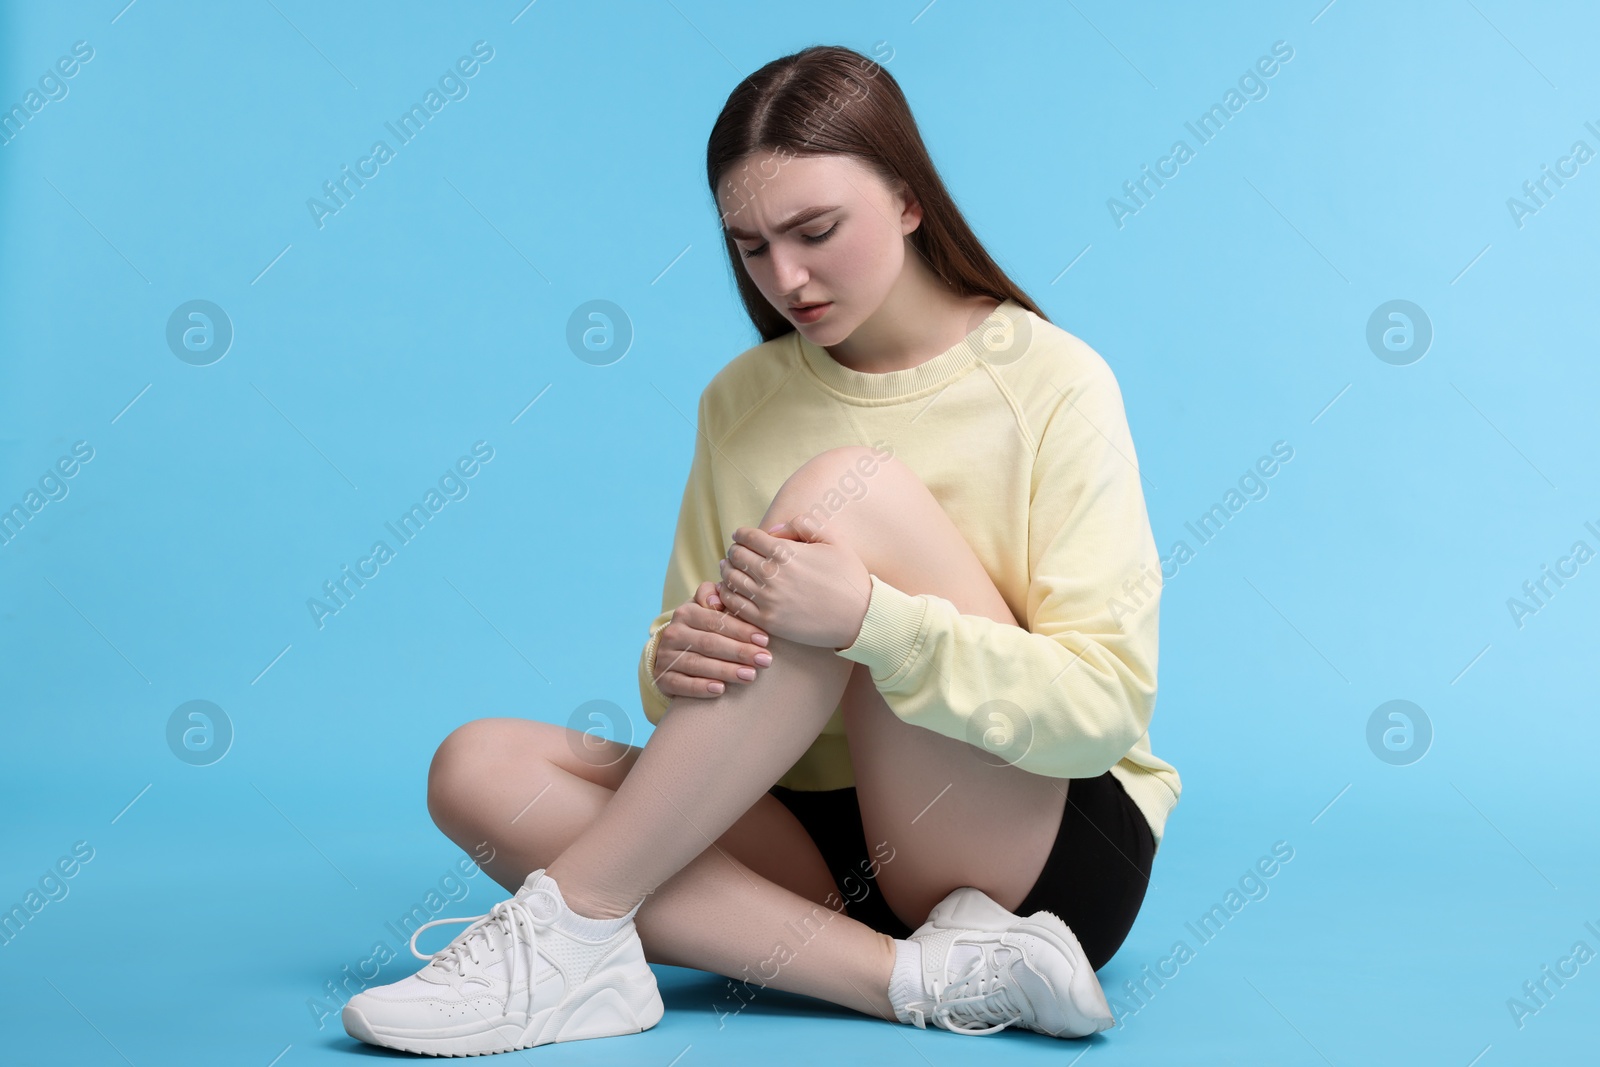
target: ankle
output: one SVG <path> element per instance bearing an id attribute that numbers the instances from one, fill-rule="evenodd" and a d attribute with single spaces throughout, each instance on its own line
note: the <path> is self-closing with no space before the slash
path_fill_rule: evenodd
<path id="1" fill-rule="evenodd" d="M 578 919 L 609 924 L 635 915 L 641 902 L 628 905 L 613 897 L 608 897 L 601 893 L 585 893 L 583 884 L 576 880 L 570 885 L 561 880 L 568 875 L 551 867 L 545 869 L 545 877 L 555 884 L 557 894 L 565 904 L 567 911 Z"/>
<path id="2" fill-rule="evenodd" d="M 892 1020 L 909 1024 L 915 1023 L 913 1017 L 908 1011 L 909 1002 L 922 1000 L 924 996 L 922 957 L 922 947 L 919 941 L 892 939 L 894 960 L 886 992 Z"/>

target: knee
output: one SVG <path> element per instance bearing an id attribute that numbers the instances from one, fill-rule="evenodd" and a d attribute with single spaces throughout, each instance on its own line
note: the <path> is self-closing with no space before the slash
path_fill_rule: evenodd
<path id="1" fill-rule="evenodd" d="M 804 477 L 808 480 L 821 479 L 825 484 L 849 486 L 851 473 L 862 479 L 875 477 L 879 468 L 887 468 L 892 465 L 903 469 L 903 465 L 895 463 L 892 449 L 886 441 L 873 446 L 859 445 L 839 446 L 823 450 L 797 468 L 794 477 Z"/>
<path id="2" fill-rule="evenodd" d="M 908 479 L 921 483 L 909 469 L 895 459 L 887 441 L 875 446 L 849 445 L 824 450 L 805 462 L 788 478 L 775 496 L 767 516 L 774 522 L 794 522 L 810 529 L 821 529 L 848 505 L 866 500 L 876 494 L 878 499 L 887 502 L 893 498 L 894 491 L 883 491 L 902 485 Z"/>
<path id="3" fill-rule="evenodd" d="M 454 729 L 438 746 L 429 767 L 427 787 L 428 812 L 440 829 L 448 831 L 447 824 L 454 825 L 472 805 L 471 796 L 475 784 L 485 780 L 490 765 L 505 758 L 513 743 L 513 727 L 517 720 L 502 718 L 484 718 L 470 721 Z"/>

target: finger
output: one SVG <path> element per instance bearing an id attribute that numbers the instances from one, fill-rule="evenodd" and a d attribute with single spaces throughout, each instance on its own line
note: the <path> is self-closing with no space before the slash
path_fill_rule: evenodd
<path id="1" fill-rule="evenodd" d="M 756 658 L 767 650 L 739 635 L 754 629 L 746 623 L 720 611 L 718 617 L 728 622 L 730 633 L 707 631 L 700 631 L 694 640 L 691 651 L 705 657 L 731 664 L 735 667 L 744 666 L 761 667 Z M 672 664 L 677 670 L 685 669 L 681 664 Z M 725 672 L 717 675 L 725 679 L 729 676 Z"/>
<path id="2" fill-rule="evenodd" d="M 787 521 L 770 525 L 764 529 L 759 527 L 738 527 L 731 538 L 735 543 L 745 545 L 764 555 L 772 556 L 781 550 L 785 542 L 809 542 L 823 539 L 814 519 L 810 516 L 803 514 Z"/>
<path id="3" fill-rule="evenodd" d="M 704 609 L 697 606 L 663 630 L 658 644 L 654 666 L 658 672 L 676 670 L 688 673 L 708 673 L 696 667 L 702 657 L 738 667 L 743 666 L 764 667 L 771 663 L 767 647 L 768 635 L 756 626 L 723 610 Z M 716 675 L 728 681 L 732 676 L 725 670 Z M 766 657 L 767 663 L 758 662 L 758 657 Z"/>
<path id="4" fill-rule="evenodd" d="M 768 651 L 771 636 L 763 629 L 763 622 L 737 617 L 725 603 L 723 608 L 713 610 L 693 621 L 686 620 L 687 624 L 700 631 L 705 636 L 717 635 L 734 642 L 739 649 L 739 658 L 745 662 L 754 662 L 754 657 Z M 765 664 L 755 663 L 759 667 Z"/>
<path id="5" fill-rule="evenodd" d="M 719 592 L 729 613 L 740 619 L 759 627 L 764 631 L 768 628 L 761 618 L 757 605 L 753 601 L 724 582 L 719 587 Z"/>
<path id="6" fill-rule="evenodd" d="M 670 696 L 683 696 L 695 698 L 707 698 L 719 695 L 726 690 L 726 684 L 718 680 L 693 677 L 674 671 L 662 674 L 657 684 L 663 693 Z"/>
<path id="7" fill-rule="evenodd" d="M 703 607 L 714 610 L 722 608 L 721 602 L 716 593 L 716 582 L 707 581 L 701 583 L 696 592 L 694 600 Z"/>
<path id="8" fill-rule="evenodd" d="M 796 544 L 805 542 L 798 538 L 787 539 L 771 535 L 763 531 L 751 531 L 747 528 L 743 528 L 725 556 L 733 566 L 751 575 L 760 585 L 773 578 L 781 567 L 792 560 L 796 553 Z"/>
<path id="9" fill-rule="evenodd" d="M 799 541 L 803 542 L 809 539 L 804 531 L 809 528 L 807 524 L 798 520 L 792 520 L 766 528 L 765 532 L 780 540 Z"/>
<path id="10" fill-rule="evenodd" d="M 730 684 L 745 684 L 755 679 L 760 672 L 754 665 L 733 659 L 725 659 L 707 651 L 690 655 L 673 668 L 679 672 L 693 677 L 708 678 Z"/>
<path id="11" fill-rule="evenodd" d="M 743 545 L 733 544 L 725 558 L 733 568 L 751 576 L 758 589 L 776 576 L 780 568 L 794 556 L 793 542 L 774 539 L 774 550 L 772 556 L 764 556 Z"/>
<path id="12" fill-rule="evenodd" d="M 757 600 L 765 583 L 766 582 L 735 566 L 729 566 L 725 560 L 721 566 L 722 581 L 719 585 L 719 591 L 731 591 L 751 600 Z M 773 564 L 763 559 L 761 564 L 770 568 Z"/>
<path id="13" fill-rule="evenodd" d="M 684 658 L 692 653 L 676 636 L 670 625 L 662 634 L 656 652 L 654 665 L 657 679 L 676 670 L 682 663 Z"/>
<path id="14" fill-rule="evenodd" d="M 669 671 L 691 678 L 720 681 L 726 684 L 747 684 L 758 676 L 759 672 L 754 666 L 736 661 L 731 661 L 700 652 L 690 652 L 671 664 Z"/>
<path id="15" fill-rule="evenodd" d="M 769 643 L 769 637 L 752 623 L 736 617 L 724 607 L 708 609 L 687 620 L 695 629 L 707 634 L 720 635 L 740 643 L 760 647 Z"/>
<path id="16" fill-rule="evenodd" d="M 784 539 L 757 527 L 742 526 L 735 529 L 732 535 L 733 544 L 730 548 L 729 559 L 734 558 L 741 548 L 758 557 L 771 558 L 782 546 Z"/>

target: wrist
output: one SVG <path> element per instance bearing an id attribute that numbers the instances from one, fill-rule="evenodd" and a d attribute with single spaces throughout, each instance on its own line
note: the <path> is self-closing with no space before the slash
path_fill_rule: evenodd
<path id="1" fill-rule="evenodd" d="M 867 600 L 861 605 L 859 613 L 855 616 L 853 626 L 846 641 L 834 649 L 836 653 L 852 647 L 859 639 L 862 627 L 864 626 L 866 617 L 870 609 L 871 597 L 870 590 L 871 584 L 869 575 L 869 592 Z"/>

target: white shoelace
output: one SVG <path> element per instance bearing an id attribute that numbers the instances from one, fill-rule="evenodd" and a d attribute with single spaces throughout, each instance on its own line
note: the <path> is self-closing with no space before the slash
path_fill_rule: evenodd
<path id="1" fill-rule="evenodd" d="M 973 958 L 960 974 L 943 988 L 932 1001 L 921 1001 L 912 1008 L 928 1019 L 943 1019 L 953 1032 L 978 1035 L 999 1031 L 1021 1020 L 1023 1012 L 1014 997 L 1009 971 L 1016 958 L 1016 950 L 1008 946 L 987 946 L 982 946 L 981 956 Z M 1012 957 L 1003 963 L 997 958 L 1000 952 L 1010 953 Z"/>
<path id="2" fill-rule="evenodd" d="M 508 966 L 508 993 L 516 989 L 516 973 L 519 944 L 526 942 L 530 956 L 536 951 L 538 930 L 551 926 L 558 912 L 554 900 L 545 895 L 551 901 L 549 918 L 540 918 L 527 904 L 533 893 L 498 902 L 483 916 L 437 919 L 421 925 L 411 936 L 409 943 L 412 954 L 447 973 L 465 974 L 465 960 L 469 958 L 476 964 L 483 964 L 477 955 L 480 942 L 488 950 L 491 946 L 489 931 L 496 928 L 506 937 L 506 951 L 511 960 Z M 452 923 L 472 923 L 447 946 L 430 956 L 416 951 L 416 939 L 425 930 L 434 926 Z"/>

